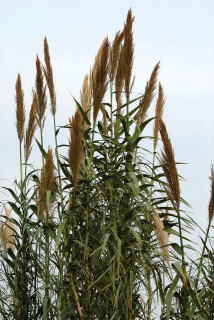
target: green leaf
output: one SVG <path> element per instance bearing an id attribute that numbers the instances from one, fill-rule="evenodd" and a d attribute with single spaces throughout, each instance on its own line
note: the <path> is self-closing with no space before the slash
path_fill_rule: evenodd
<path id="1" fill-rule="evenodd" d="M 106 234 L 102 244 L 102 251 L 104 252 L 106 245 L 110 236 L 109 232 L 108 234 Z"/>
<path id="2" fill-rule="evenodd" d="M 81 106 L 79 102 L 72 96 L 75 102 L 83 117 L 85 121 L 88 125 L 92 125 L 91 124 L 88 118 L 87 114 L 88 113 L 84 111 Z"/>
<path id="3" fill-rule="evenodd" d="M 60 128 L 58 128 L 57 130 L 56 128 L 55 135 L 56 136 L 57 136 L 60 130 Z"/>
<path id="4" fill-rule="evenodd" d="M 142 246 L 142 241 L 139 235 L 135 229 L 133 227 L 129 227 L 129 229 L 130 229 L 138 244 L 141 249 Z"/>
<path id="5" fill-rule="evenodd" d="M 65 218 L 60 224 L 57 229 L 57 232 L 55 240 L 56 242 L 56 246 L 58 246 L 60 239 L 62 233 L 67 223 L 67 221 Z"/>
<path id="6" fill-rule="evenodd" d="M 8 202 L 11 207 L 15 213 L 19 216 L 21 216 L 22 215 L 19 208 L 17 207 L 15 203 L 11 202 Z"/>
<path id="7" fill-rule="evenodd" d="M 9 259 L 7 257 L 3 257 L 4 260 L 8 265 L 9 266 L 13 269 L 14 269 L 14 262 L 13 262 Z"/>
<path id="8" fill-rule="evenodd" d="M 46 160 L 47 153 L 46 152 L 40 143 L 37 139 L 36 137 L 35 139 L 37 144 L 42 154 L 42 155 Z"/>
<path id="9" fill-rule="evenodd" d="M 184 278 L 184 274 L 181 266 L 180 263 L 173 263 L 172 266 L 174 269 L 175 271 L 176 269 L 177 273 L 179 273 L 182 279 Z"/>
<path id="10" fill-rule="evenodd" d="M 154 118 L 155 117 L 151 118 L 143 122 L 140 126 L 136 128 L 134 135 L 128 139 L 128 141 L 126 147 L 127 150 L 133 150 L 133 147 L 136 147 L 137 143 L 143 138 L 141 136 L 141 138 L 139 137 L 144 129 L 150 121 L 151 122 Z"/>
<path id="11" fill-rule="evenodd" d="M 176 243 L 171 243 L 170 246 L 180 255 L 182 255 L 182 250 L 180 246 Z"/>
<path id="12" fill-rule="evenodd" d="M 180 276 L 178 273 L 175 278 L 174 279 L 174 280 L 170 286 L 170 288 L 167 294 L 165 299 L 166 305 L 166 320 L 169 320 L 170 318 L 170 314 L 172 302 L 172 299 L 174 291 L 180 278 Z"/>
<path id="13" fill-rule="evenodd" d="M 53 239 L 56 240 L 56 234 L 53 228 L 49 227 L 47 227 L 46 230 L 47 234 Z"/>
<path id="14" fill-rule="evenodd" d="M 21 203 L 19 199 L 19 197 L 17 197 L 17 196 L 12 189 L 4 187 L 1 187 L 4 189 L 8 191 L 9 191 L 12 196 L 16 201 L 17 202 L 20 204 Z"/>

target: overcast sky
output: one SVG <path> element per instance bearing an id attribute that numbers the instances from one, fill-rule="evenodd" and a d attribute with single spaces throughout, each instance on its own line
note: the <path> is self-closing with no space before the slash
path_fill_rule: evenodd
<path id="1" fill-rule="evenodd" d="M 72 114 L 74 110 L 71 93 L 78 99 L 83 77 L 93 63 L 94 57 L 103 38 L 107 35 L 112 39 L 116 31 L 122 28 L 128 9 L 132 8 L 135 19 L 134 23 L 136 92 L 143 92 L 145 84 L 155 64 L 160 60 L 161 68 L 159 79 L 163 84 L 166 96 L 166 102 L 164 118 L 174 147 L 177 161 L 189 163 L 180 169 L 180 173 L 188 180 L 182 185 L 184 198 L 192 204 L 191 211 L 201 225 L 205 225 L 207 221 L 207 206 L 210 194 L 210 184 L 208 178 L 210 171 L 210 165 L 214 158 L 214 34 L 214 0 L 208 0 L 116 0 L 101 1 L 95 0 L 84 1 L 62 0 L 1 0 L 0 21 L 1 21 L 0 36 L 1 47 L 0 52 L 0 70 L 1 74 L 0 89 L 0 142 L 1 146 L 0 175 L 0 185 L 10 184 L 18 174 L 18 146 L 15 127 L 15 117 L 14 86 L 17 74 L 21 73 L 25 94 L 26 109 L 28 109 L 31 101 L 31 91 L 35 76 L 35 58 L 37 53 L 43 58 L 43 38 L 47 36 L 51 52 L 55 78 L 58 104 L 57 123 L 62 126 Z M 47 137 L 51 134 L 52 126 L 48 125 L 46 129 Z M 47 147 L 52 142 L 46 137 L 45 143 Z"/>

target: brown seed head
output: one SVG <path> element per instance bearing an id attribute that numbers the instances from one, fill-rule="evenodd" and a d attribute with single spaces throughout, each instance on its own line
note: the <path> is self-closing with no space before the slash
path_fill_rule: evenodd
<path id="1" fill-rule="evenodd" d="M 122 54 L 123 56 L 121 49 L 120 51 L 118 63 L 116 75 L 115 82 L 116 98 L 118 111 L 116 112 L 120 114 L 121 113 L 121 109 L 122 103 L 121 96 L 124 85 L 124 70 L 123 59 Z"/>
<path id="2" fill-rule="evenodd" d="M 49 48 L 47 39 L 45 36 L 44 43 L 44 54 L 45 66 L 43 69 L 47 84 L 50 96 L 51 104 L 51 112 L 54 117 L 56 113 L 56 99 L 55 88 L 53 78 L 53 74 L 52 67 L 50 59 Z"/>
<path id="3" fill-rule="evenodd" d="M 115 121 L 114 126 L 114 133 L 115 137 L 118 137 L 118 135 L 120 128 L 120 123 L 118 117 L 122 112 L 122 108 L 121 110 L 122 104 L 122 91 L 124 87 L 124 73 L 123 56 L 122 49 L 120 49 L 119 58 L 117 66 L 116 74 L 115 79 L 115 86 L 116 96 L 117 108 L 117 112 Z"/>
<path id="4" fill-rule="evenodd" d="M 15 95 L 16 103 L 16 126 L 17 130 L 18 138 L 21 144 L 24 136 L 24 129 L 25 117 L 24 98 L 24 93 L 22 89 L 21 79 L 20 74 L 18 74 L 16 83 L 15 87 L 16 91 L 16 97 Z"/>
<path id="5" fill-rule="evenodd" d="M 115 78 L 117 69 L 118 62 L 120 55 L 121 47 L 121 43 L 123 39 L 124 35 L 124 32 L 122 32 L 118 31 L 115 36 L 114 40 L 110 49 L 110 81 L 113 82 Z"/>
<path id="6" fill-rule="evenodd" d="M 109 54 L 109 41 L 106 37 L 103 41 L 101 46 L 95 59 L 95 60 L 91 73 L 91 83 L 93 102 L 93 120 L 95 124 L 97 117 L 104 96 L 107 89 L 108 82 L 107 77 L 108 72 Z"/>
<path id="7" fill-rule="evenodd" d="M 162 156 L 160 160 L 161 165 L 168 183 L 168 187 L 166 187 L 166 191 L 168 195 L 170 200 L 174 206 L 176 210 L 179 210 L 180 204 L 180 188 L 178 174 L 175 160 L 174 156 L 174 152 L 164 123 L 161 118 L 160 120 L 159 129 L 161 136 L 162 141 L 163 143 L 163 147 Z"/>
<path id="8" fill-rule="evenodd" d="M 70 129 L 70 134 L 69 151 L 68 153 L 69 163 L 74 182 L 74 185 L 76 185 L 78 181 L 80 172 L 81 165 L 83 157 L 83 153 L 82 132 L 82 115 L 81 113 L 78 109 L 70 121 L 71 128 Z"/>
<path id="9" fill-rule="evenodd" d="M 54 193 L 56 186 L 56 177 L 52 151 L 49 147 L 47 154 L 44 165 L 41 172 L 41 176 L 38 190 L 39 208 L 40 215 L 41 219 L 45 222 L 49 222 L 48 221 L 50 217 L 50 208 L 54 201 Z"/>
<path id="10" fill-rule="evenodd" d="M 90 88 L 89 77 L 87 73 L 84 78 L 82 89 L 80 93 L 81 102 L 81 106 L 84 111 L 87 112 L 87 116 L 90 122 L 90 117 L 91 101 L 92 97 L 91 96 L 91 92 Z"/>
<path id="11" fill-rule="evenodd" d="M 137 119 L 137 126 L 141 125 L 145 120 L 147 115 L 147 112 L 151 104 L 154 97 L 157 83 L 157 79 L 160 62 L 159 64 L 158 62 L 154 68 L 149 81 L 147 82 L 145 90 L 144 95 L 140 101 L 139 108 L 136 119 Z"/>
<path id="12" fill-rule="evenodd" d="M 33 98 L 29 115 L 28 126 L 25 133 L 25 144 L 24 148 L 25 152 L 25 162 L 27 162 L 29 158 L 32 148 L 32 140 L 37 126 L 36 117 L 36 109 L 37 105 L 36 96 L 35 92 L 33 92 Z"/>
<path id="13" fill-rule="evenodd" d="M 158 135 L 160 123 L 160 121 L 162 118 L 164 107 L 164 103 L 165 101 L 163 89 L 161 83 L 159 83 L 159 88 L 158 97 L 156 105 L 155 117 L 154 130 L 154 149 L 156 149 L 158 139 Z"/>
<path id="14" fill-rule="evenodd" d="M 126 21 L 123 32 L 124 32 L 124 43 L 122 47 L 123 70 L 124 73 L 125 89 L 127 99 L 129 98 L 131 90 L 131 86 L 132 80 L 131 81 L 132 76 L 132 72 L 134 56 L 134 50 L 133 33 L 132 29 L 134 18 L 133 16 L 132 18 L 132 13 L 131 8 L 128 12 Z"/>
<path id="15" fill-rule="evenodd" d="M 214 169 L 212 164 L 211 169 L 211 178 L 210 176 L 211 184 L 211 192 L 210 199 L 208 207 L 208 216 L 209 222 L 210 224 L 214 216 Z"/>
<path id="16" fill-rule="evenodd" d="M 36 96 L 37 106 L 36 110 L 38 126 L 43 130 L 45 118 L 45 113 L 47 105 L 46 90 L 46 86 L 44 85 L 44 81 L 42 71 L 41 64 L 39 59 L 37 55 L 36 62 L 36 80 L 35 84 L 36 90 Z"/>
<path id="17" fill-rule="evenodd" d="M 15 226 L 13 222 L 11 220 L 11 209 L 7 208 L 6 207 L 5 217 L 8 219 L 3 223 L 1 223 L 0 232 L 0 238 L 2 246 L 6 249 L 9 249 L 14 250 L 15 248 L 15 243 L 16 239 L 15 237 L 16 233 L 15 230 Z"/>

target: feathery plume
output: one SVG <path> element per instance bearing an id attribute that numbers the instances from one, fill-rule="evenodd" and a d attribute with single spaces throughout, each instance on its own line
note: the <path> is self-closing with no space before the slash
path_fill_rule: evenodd
<path id="1" fill-rule="evenodd" d="M 6 249 L 9 249 L 14 250 L 15 248 L 15 226 L 13 222 L 11 220 L 11 209 L 7 208 L 6 207 L 5 217 L 8 219 L 3 223 L 1 223 L 0 232 L 0 238 L 2 246 Z"/>
<path id="2" fill-rule="evenodd" d="M 81 106 L 84 111 L 87 112 L 87 116 L 90 122 L 90 118 L 91 100 L 91 93 L 89 81 L 89 77 L 88 74 L 86 74 L 83 81 L 82 89 L 80 93 L 81 102 Z"/>
<path id="3" fill-rule="evenodd" d="M 116 94 L 117 110 L 116 117 L 114 125 L 114 130 L 115 138 L 116 136 L 117 138 L 120 127 L 120 123 L 118 117 L 122 112 L 121 108 L 122 106 L 122 97 L 121 99 L 122 92 L 124 85 L 124 70 L 122 54 L 122 50 L 120 50 L 119 58 L 117 68 L 115 79 L 115 88 Z"/>
<path id="4" fill-rule="evenodd" d="M 36 80 L 35 84 L 36 90 L 36 96 L 37 106 L 36 110 L 38 126 L 43 130 L 45 118 L 45 113 L 47 105 L 46 90 L 46 86 L 44 85 L 44 81 L 42 71 L 40 60 L 37 54 L 36 63 Z"/>
<path id="5" fill-rule="evenodd" d="M 27 162 L 30 156 L 30 155 L 32 148 L 32 140 L 37 126 L 36 119 L 36 105 L 37 107 L 36 95 L 34 91 L 33 93 L 33 98 L 29 115 L 28 126 L 25 133 L 25 144 L 24 148 L 25 152 L 25 162 Z"/>
<path id="6" fill-rule="evenodd" d="M 38 194 L 39 210 L 41 218 L 44 222 L 48 222 L 49 216 L 50 218 L 50 212 L 49 214 L 50 207 L 54 200 L 54 196 L 53 193 L 56 187 L 56 179 L 54 163 L 52 150 L 49 147 L 47 154 L 44 165 L 41 172 L 41 176 L 38 190 Z"/>
<path id="7" fill-rule="evenodd" d="M 152 215 L 153 219 L 156 229 L 157 238 L 163 251 L 164 259 L 167 261 L 169 261 L 169 255 L 168 238 L 168 234 L 165 230 L 164 232 L 164 225 L 159 216 L 156 212 L 153 212 Z"/>
<path id="8" fill-rule="evenodd" d="M 211 194 L 209 203 L 208 208 L 208 216 L 209 222 L 210 224 L 214 216 L 214 169 L 212 164 L 211 169 L 211 178 L 210 176 L 211 184 Z"/>
<path id="9" fill-rule="evenodd" d="M 83 157 L 83 151 L 82 134 L 82 130 L 81 132 L 82 126 L 82 115 L 80 111 L 76 110 L 75 114 L 70 121 L 70 126 L 71 124 L 70 131 L 70 135 L 69 150 L 68 154 L 70 169 L 71 167 L 71 171 L 73 178 L 75 186 L 76 185 L 79 178 L 80 170 Z"/>
<path id="10" fill-rule="evenodd" d="M 150 80 L 147 82 L 145 90 L 144 95 L 141 99 L 139 105 L 139 109 L 136 116 L 137 122 L 137 126 L 139 126 L 144 122 L 147 115 L 147 112 L 151 104 L 154 97 L 156 88 L 158 72 L 160 64 L 159 61 L 154 68 L 150 77 Z"/>
<path id="11" fill-rule="evenodd" d="M 164 108 L 164 102 L 165 102 L 163 89 L 161 83 L 159 83 L 159 88 L 158 97 L 156 105 L 155 117 L 154 128 L 154 149 L 156 149 L 158 139 L 158 135 L 160 123 L 160 119 L 162 119 L 163 112 Z"/>
<path id="12" fill-rule="evenodd" d="M 47 84 L 50 96 L 51 104 L 51 112 L 54 117 L 56 113 L 56 99 L 55 88 L 53 78 L 53 74 L 52 67 L 50 59 L 49 48 L 47 39 L 45 36 L 44 43 L 44 53 L 45 67 L 43 67 L 43 69 Z"/>
<path id="13" fill-rule="evenodd" d="M 16 83 L 15 87 L 16 93 L 15 100 L 16 98 L 16 126 L 17 130 L 18 138 L 21 144 L 24 136 L 24 129 L 25 117 L 24 98 L 24 93 L 22 89 L 22 86 L 20 74 L 18 74 Z"/>
<path id="14" fill-rule="evenodd" d="M 115 80 L 116 99 L 118 109 L 117 113 L 121 113 L 121 109 L 120 109 L 122 105 L 121 96 L 122 91 L 124 86 L 124 68 L 123 64 L 122 51 L 120 51 L 120 52 L 117 69 Z"/>
<path id="15" fill-rule="evenodd" d="M 110 72 L 109 70 L 110 81 L 113 82 L 115 78 L 117 69 L 118 62 L 120 55 L 121 47 L 121 43 L 123 39 L 124 35 L 124 32 L 122 32 L 118 31 L 115 36 L 114 40 L 110 49 Z"/>
<path id="16" fill-rule="evenodd" d="M 160 160 L 161 165 L 168 183 L 168 187 L 166 187 L 166 191 L 171 201 L 176 209 L 177 210 L 179 209 L 180 205 L 180 188 L 178 174 L 175 160 L 174 156 L 174 152 L 167 132 L 166 127 L 162 119 L 160 119 L 160 122 L 159 129 L 164 148 L 162 152 L 162 156 Z"/>
<path id="17" fill-rule="evenodd" d="M 124 74 L 125 88 L 126 98 L 128 99 L 130 95 L 131 90 L 131 86 L 132 80 L 131 81 L 132 76 L 132 72 L 134 56 L 134 52 L 133 33 L 132 29 L 134 18 L 133 16 L 132 18 L 132 13 L 131 8 L 128 12 L 126 21 L 123 32 L 124 32 L 124 42 L 122 48 L 123 69 Z"/>
<path id="18" fill-rule="evenodd" d="M 95 124 L 97 117 L 104 96 L 107 89 L 108 82 L 107 77 L 108 72 L 109 56 L 109 41 L 107 37 L 103 40 L 103 41 L 96 57 L 95 60 L 91 73 L 91 85 L 93 100 L 93 120 Z"/>

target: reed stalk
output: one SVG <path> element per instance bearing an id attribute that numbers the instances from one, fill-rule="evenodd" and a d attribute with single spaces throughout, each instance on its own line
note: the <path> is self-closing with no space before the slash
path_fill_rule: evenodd
<path id="1" fill-rule="evenodd" d="M 19 147 L 20 182 L 15 184 L 13 188 L 5 188 L 10 194 L 8 203 L 14 212 L 12 219 L 9 211 L 1 216 L 0 229 L 0 271 L 2 282 L 0 289 L 0 315 L 1 319 L 36 320 L 43 318 L 47 320 L 88 319 L 130 320 L 159 318 L 193 320 L 200 316 L 209 319 L 214 318 L 213 254 L 208 245 L 214 213 L 214 173 L 211 167 L 212 183 L 208 214 L 209 221 L 199 261 L 187 267 L 191 260 L 187 255 L 184 234 L 184 224 L 188 231 L 190 219 L 181 215 L 181 204 L 185 203 L 181 197 L 180 183 L 173 149 L 162 117 L 165 100 L 162 85 L 159 84 L 152 138 L 154 143 L 150 153 L 144 131 L 151 119 L 145 121 L 156 93 L 159 62 L 154 68 L 143 94 L 138 98 L 132 99 L 134 82 L 133 67 L 134 56 L 133 25 L 134 17 L 129 9 L 122 32 L 117 32 L 111 44 L 107 36 L 103 41 L 96 56 L 89 76 L 85 76 L 80 93 L 80 104 L 66 126 L 59 127 L 69 131 L 69 144 L 58 145 L 58 128 L 56 124 L 56 95 L 48 42 L 44 38 L 44 67 L 36 57 L 36 77 L 31 106 L 26 129 L 24 99 L 20 74 L 16 81 L 16 125 Z M 54 139 L 54 156 L 51 147 L 45 150 L 44 124 L 47 107 L 47 92 L 53 119 Z M 42 167 L 36 168 L 29 160 L 37 126 L 39 128 L 37 144 L 42 154 Z M 168 243 L 169 233 L 179 236 L 176 243 Z M 159 132 L 164 146 L 159 156 L 158 150 Z M 157 295 L 160 314 L 155 315 Z M 162 218 L 166 211 L 169 219 Z M 201 277 L 202 272 L 206 272 L 206 277 Z M 55 169 L 53 157 L 57 161 Z M 195 274 L 199 278 L 194 282 Z"/>
<path id="2" fill-rule="evenodd" d="M 45 67 L 43 67 L 43 70 L 47 84 L 49 92 L 51 104 L 51 111 L 53 118 L 54 131 L 55 147 L 55 153 L 57 161 L 58 180 L 59 184 L 59 190 L 61 201 L 62 210 L 63 212 L 64 203 L 62 191 L 61 171 L 60 168 L 60 161 L 58 149 L 57 133 L 56 118 L 56 98 L 55 87 L 53 77 L 53 73 L 51 61 L 50 59 L 49 48 L 48 42 L 46 37 L 45 36 L 44 43 L 44 53 Z"/>
<path id="3" fill-rule="evenodd" d="M 211 194 L 209 203 L 208 208 L 208 224 L 205 236 L 203 247 L 199 263 L 198 270 L 196 278 L 196 289 L 197 287 L 199 282 L 203 264 L 204 257 L 205 251 L 207 247 L 207 243 L 209 235 L 212 222 L 214 215 L 214 169 L 212 164 L 211 169 L 211 174 L 210 178 L 211 182 Z"/>
<path id="4" fill-rule="evenodd" d="M 18 74 L 15 88 L 16 90 L 16 94 L 15 98 L 16 102 L 16 124 L 17 132 L 19 143 L 19 147 L 20 167 L 20 173 L 21 185 L 23 182 L 22 161 L 22 143 L 24 136 L 25 113 L 24 100 L 24 93 L 22 87 L 21 79 L 20 74 Z"/>

